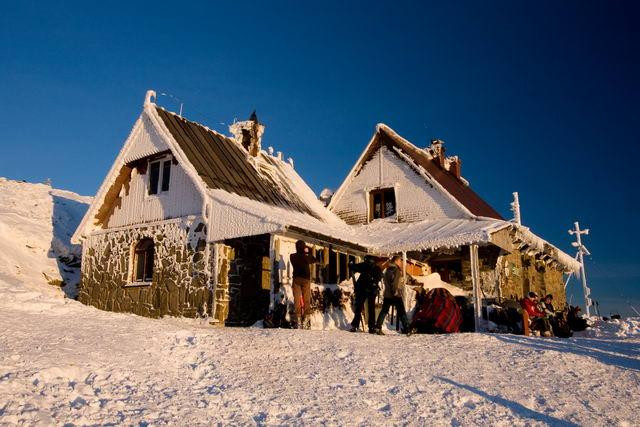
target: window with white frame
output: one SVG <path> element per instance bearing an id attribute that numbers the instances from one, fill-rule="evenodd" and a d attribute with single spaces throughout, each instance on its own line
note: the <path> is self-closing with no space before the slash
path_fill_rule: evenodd
<path id="1" fill-rule="evenodd" d="M 153 195 L 168 191 L 169 189 L 171 170 L 171 165 L 172 161 L 171 158 L 164 158 L 164 159 L 149 161 L 148 195 Z"/>

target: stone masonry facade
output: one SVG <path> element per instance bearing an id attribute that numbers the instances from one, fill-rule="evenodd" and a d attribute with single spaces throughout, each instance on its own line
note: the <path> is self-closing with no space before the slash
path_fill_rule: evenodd
<path id="1" fill-rule="evenodd" d="M 547 294 L 552 294 L 554 298 L 554 306 L 557 308 L 563 307 L 566 303 L 566 293 L 564 287 L 563 276 L 562 272 L 545 265 L 531 256 L 523 254 L 519 251 L 515 251 L 507 255 L 501 256 L 498 261 L 497 271 L 500 273 L 502 288 L 502 295 L 507 298 L 514 297 L 521 300 L 529 291 L 534 291 L 541 297 Z"/>
<path id="2" fill-rule="evenodd" d="M 95 306 L 100 309 L 118 312 L 129 312 L 148 317 L 175 316 L 194 317 L 206 315 L 210 313 L 213 300 L 209 285 L 210 273 L 209 249 L 206 244 L 206 226 L 201 222 L 182 219 L 167 221 L 153 225 L 146 225 L 110 230 L 89 236 L 83 247 L 82 276 L 78 299 L 83 303 Z M 154 242 L 154 257 L 153 274 L 151 283 L 135 283 L 132 279 L 133 272 L 132 259 L 135 245 L 143 238 L 151 238 Z"/>

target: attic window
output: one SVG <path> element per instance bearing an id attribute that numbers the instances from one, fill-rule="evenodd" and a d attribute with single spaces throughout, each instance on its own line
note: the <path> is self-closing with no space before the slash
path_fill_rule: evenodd
<path id="1" fill-rule="evenodd" d="M 392 216 L 396 214 L 396 201 L 394 188 L 387 188 L 385 189 L 372 190 L 370 193 L 370 220 L 381 218 L 384 218 Z"/>
<path id="2" fill-rule="evenodd" d="M 149 166 L 149 170 L 148 195 L 154 195 L 161 192 L 165 192 L 169 190 L 171 167 L 171 159 L 160 159 L 162 160 L 150 161 Z"/>

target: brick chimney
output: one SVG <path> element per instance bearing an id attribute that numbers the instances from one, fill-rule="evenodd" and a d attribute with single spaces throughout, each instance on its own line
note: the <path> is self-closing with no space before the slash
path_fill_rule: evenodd
<path id="1" fill-rule="evenodd" d="M 259 122 L 255 110 L 247 121 L 235 122 L 229 126 L 229 130 L 234 137 L 234 139 L 244 147 L 251 156 L 255 157 L 260 153 L 261 147 L 261 139 L 264 132 L 265 126 Z"/>

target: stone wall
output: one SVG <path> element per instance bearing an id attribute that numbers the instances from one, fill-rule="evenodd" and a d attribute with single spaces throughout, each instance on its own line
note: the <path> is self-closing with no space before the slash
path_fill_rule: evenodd
<path id="1" fill-rule="evenodd" d="M 235 255 L 233 248 L 223 244 L 217 243 L 217 251 L 212 251 L 212 266 L 211 271 L 217 271 L 217 281 L 215 285 L 215 310 L 214 321 L 223 326 L 228 316 L 230 296 L 229 293 L 229 275 L 230 263 L 234 261 Z"/>
<path id="2" fill-rule="evenodd" d="M 83 303 L 92 305 L 100 309 L 119 312 L 129 312 L 148 317 L 158 317 L 166 315 L 192 317 L 209 313 L 212 302 L 212 296 L 208 286 L 209 276 L 207 262 L 209 251 L 205 242 L 206 226 L 198 220 L 190 221 L 182 220 L 167 221 L 153 225 L 148 225 L 104 231 L 90 236 L 83 245 L 82 275 L 78 299 Z M 153 238 L 155 251 L 153 275 L 151 284 L 135 284 L 132 279 L 133 274 L 132 259 L 133 249 L 139 240 L 145 238 Z"/>
<path id="3" fill-rule="evenodd" d="M 554 304 L 558 309 L 566 304 L 566 292 L 565 292 L 562 272 L 545 265 L 534 258 L 534 257 L 523 254 L 518 251 L 514 251 L 513 253 L 499 257 L 497 271 L 500 277 L 502 290 L 502 296 L 506 298 L 514 297 L 518 299 L 523 298 L 526 293 L 533 291 L 542 296 L 551 293 L 554 297 Z"/>

